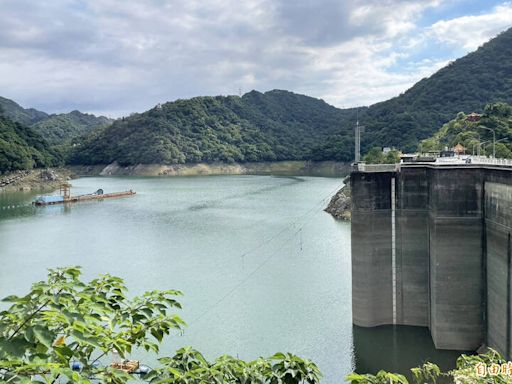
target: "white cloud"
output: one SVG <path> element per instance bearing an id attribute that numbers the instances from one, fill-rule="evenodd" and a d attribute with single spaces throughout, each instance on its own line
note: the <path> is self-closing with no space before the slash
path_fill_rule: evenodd
<path id="1" fill-rule="evenodd" d="M 115 115 L 144 110 L 159 102 L 201 95 L 237 94 L 239 87 L 245 92 L 251 90 L 287 89 L 321 98 L 337 106 L 367 105 L 394 96 L 410 87 L 414 82 L 432 73 L 446 62 L 446 57 L 413 58 L 407 55 L 434 40 L 449 44 L 468 44 L 478 38 L 478 43 L 505 27 L 511 5 L 507 3 L 487 14 L 438 22 L 425 31 L 416 25 L 426 11 L 442 5 L 440 0 L 244 0 L 140 0 L 136 1 L 110 0 L 73 0 L 34 2 L 27 0 L 3 0 L 0 5 L 0 95 L 49 112 L 75 109 Z M 479 26 L 476 38 L 467 38 L 469 25 Z M 480 24 L 493 26 L 485 29 Z"/>
<path id="2" fill-rule="evenodd" d="M 502 31 L 512 26 L 512 4 L 507 2 L 494 8 L 491 12 L 479 15 L 469 15 L 456 18 L 449 20 L 442 20 L 435 23 L 429 28 L 428 34 L 441 42 L 458 46 L 462 46 L 465 50 L 473 50 L 475 49 Z"/>
<path id="3" fill-rule="evenodd" d="M 392 38 L 415 29 L 415 21 L 426 9 L 439 6 L 441 2 L 440 0 L 410 1 L 401 1 L 386 0 L 373 2 L 363 1 L 359 1 L 357 6 L 353 10 L 349 19 L 351 24 L 360 25 L 366 28 L 372 24 L 381 26 L 384 33 L 381 37 Z"/>

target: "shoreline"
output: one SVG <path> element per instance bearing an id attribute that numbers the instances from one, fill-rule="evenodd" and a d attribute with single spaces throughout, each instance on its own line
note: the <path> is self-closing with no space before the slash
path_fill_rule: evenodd
<path id="1" fill-rule="evenodd" d="M 344 221 L 351 221 L 351 195 L 350 176 L 347 176 L 343 181 L 344 185 L 331 199 L 324 211 L 328 213 L 337 220 Z"/>
<path id="2" fill-rule="evenodd" d="M 71 170 L 64 167 L 59 168 L 50 168 L 26 170 L 17 171 L 6 174 L 0 176 L 0 193 L 7 192 L 51 192 L 59 188 L 61 184 L 76 178 L 75 174 Z"/>
<path id="3" fill-rule="evenodd" d="M 62 183 L 81 177 L 104 176 L 168 177 L 191 176 L 236 175 L 265 175 L 288 176 L 344 177 L 350 173 L 350 165 L 346 163 L 330 161 L 315 162 L 305 161 L 280 161 L 278 162 L 237 163 L 219 163 L 175 164 L 171 165 L 153 164 L 141 164 L 134 166 L 121 166 L 116 163 L 108 165 L 80 166 L 68 166 L 64 167 L 27 170 L 22 170 L 0 175 L 0 192 L 50 192 L 59 188 Z"/>
<path id="4" fill-rule="evenodd" d="M 277 161 L 275 162 L 235 163 L 216 163 L 174 164 L 170 165 L 156 164 L 143 164 L 128 166 L 122 166 L 116 163 L 108 165 L 76 166 L 71 166 L 67 167 L 75 174 L 81 176 L 151 176 L 164 177 L 187 176 L 228 175 L 284 175 L 307 176 L 342 177 L 350 173 L 350 164 L 346 163 L 330 161 L 317 162 L 305 161 Z"/>

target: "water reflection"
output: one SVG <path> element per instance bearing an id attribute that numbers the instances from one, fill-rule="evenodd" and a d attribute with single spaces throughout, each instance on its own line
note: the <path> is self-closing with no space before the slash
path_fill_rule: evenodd
<path id="1" fill-rule="evenodd" d="M 400 326 L 383 326 L 372 328 L 353 326 L 354 348 L 356 372 L 361 373 L 370 373 L 374 374 L 381 370 L 406 374 L 410 379 L 410 368 L 416 367 L 426 362 L 431 362 L 437 364 L 443 372 L 455 368 L 456 359 L 462 353 L 470 353 L 466 351 L 436 350 L 428 329 L 424 327 Z"/>

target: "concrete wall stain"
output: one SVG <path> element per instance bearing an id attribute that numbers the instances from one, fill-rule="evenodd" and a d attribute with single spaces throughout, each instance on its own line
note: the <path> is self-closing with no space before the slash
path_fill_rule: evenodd
<path id="1" fill-rule="evenodd" d="M 437 349 L 475 350 L 485 343 L 512 359 L 511 288 L 512 276 L 510 235 L 512 231 L 512 169 L 474 166 L 444 167 L 418 166 L 402 166 L 398 172 L 353 172 L 350 177 L 352 192 L 352 254 L 353 324 L 369 327 L 393 323 L 392 302 L 396 300 L 396 324 L 428 327 Z M 395 177 L 396 205 L 396 296 L 393 300 L 391 253 L 391 179 Z"/>

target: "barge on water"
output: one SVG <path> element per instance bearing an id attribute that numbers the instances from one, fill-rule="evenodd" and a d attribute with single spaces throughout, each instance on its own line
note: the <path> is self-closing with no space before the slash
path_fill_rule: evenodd
<path id="1" fill-rule="evenodd" d="M 60 190 L 60 195 L 54 196 L 40 196 L 32 203 L 37 206 L 42 206 L 62 204 L 73 203 L 85 201 L 98 200 L 109 198 L 119 198 L 124 197 L 131 196 L 136 194 L 136 192 L 131 190 L 122 192 L 118 192 L 110 193 L 105 194 L 102 189 L 98 189 L 96 192 L 89 194 L 83 195 L 71 196 L 70 191 L 71 184 L 62 184 Z"/>

